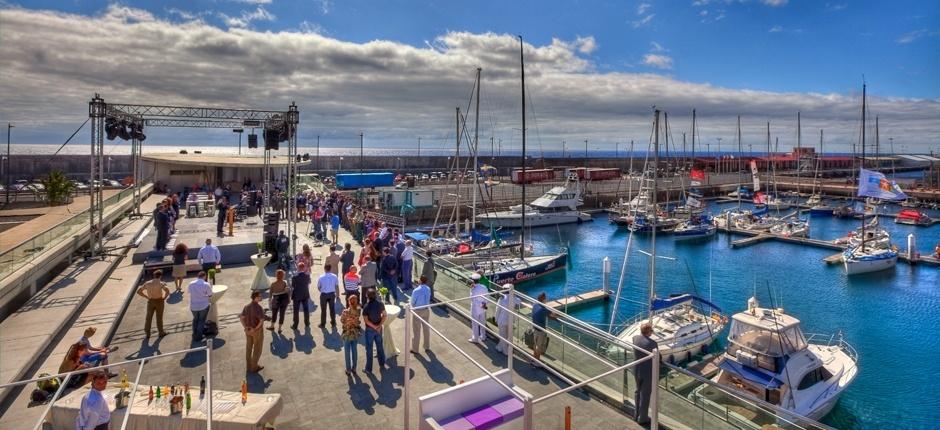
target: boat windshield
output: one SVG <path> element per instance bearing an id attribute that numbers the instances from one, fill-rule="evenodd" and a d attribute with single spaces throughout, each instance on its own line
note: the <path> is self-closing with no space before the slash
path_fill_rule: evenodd
<path id="1" fill-rule="evenodd" d="M 728 338 L 733 344 L 729 350 L 735 355 L 736 351 L 742 348 L 761 354 L 775 357 L 787 355 L 806 348 L 807 343 L 798 325 L 793 325 L 784 329 L 776 329 L 734 321 Z"/>

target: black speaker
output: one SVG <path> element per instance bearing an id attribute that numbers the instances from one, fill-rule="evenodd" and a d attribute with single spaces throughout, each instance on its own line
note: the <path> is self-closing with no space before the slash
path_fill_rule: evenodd
<path id="1" fill-rule="evenodd" d="M 279 150 L 279 139 L 280 131 L 276 130 L 266 129 L 264 137 L 265 143 L 265 150 Z"/>
<path id="2" fill-rule="evenodd" d="M 248 148 L 250 149 L 254 149 L 258 148 L 258 136 L 253 133 L 248 135 Z"/>

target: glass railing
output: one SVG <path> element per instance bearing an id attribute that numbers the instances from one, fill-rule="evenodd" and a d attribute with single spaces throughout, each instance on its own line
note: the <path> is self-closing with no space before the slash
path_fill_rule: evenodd
<path id="1" fill-rule="evenodd" d="M 829 429 L 829 427 L 790 413 L 776 406 L 743 397 L 708 379 L 684 369 L 664 363 L 660 367 L 659 391 L 660 422 L 673 428 L 702 429 L 759 429 L 764 428 Z M 628 363 L 634 360 L 633 346 L 600 329 L 557 310 L 552 311 L 559 317 L 548 322 L 549 345 L 543 361 L 574 382 L 587 379 Z M 611 404 L 618 405 L 630 413 L 633 408 L 633 398 L 636 385 L 632 371 L 625 370 L 604 377 L 588 385 L 593 392 Z M 469 270 L 449 263 L 440 258 L 435 258 L 437 274 L 434 287 L 436 300 L 456 299 L 469 296 Z M 513 325 L 512 339 L 517 347 L 525 349 L 524 334 L 532 325 L 531 319 L 517 318 Z M 527 316 L 535 299 L 517 291 L 516 295 L 524 304 L 519 313 Z M 460 300 L 450 304 L 469 315 L 468 301 Z M 495 329 L 495 306 L 490 306 L 487 312 L 487 322 Z M 425 263 L 422 259 L 415 259 L 415 273 L 420 273 Z"/>
<path id="2" fill-rule="evenodd" d="M 89 213 L 87 209 L 72 215 L 67 219 L 39 234 L 17 245 L 0 255 L 0 280 L 22 267 L 44 251 L 87 230 L 89 222 Z M 133 198 L 134 188 L 129 187 L 105 199 L 103 203 L 104 211 L 108 211 L 118 204 L 126 199 Z M 141 188 L 147 188 L 150 184 L 145 184 Z"/>

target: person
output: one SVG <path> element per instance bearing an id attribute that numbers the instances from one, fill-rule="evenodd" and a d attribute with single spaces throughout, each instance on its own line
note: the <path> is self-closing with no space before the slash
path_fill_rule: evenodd
<path id="1" fill-rule="evenodd" d="M 482 276 L 478 273 L 473 273 L 469 284 L 471 296 L 470 300 L 471 306 L 472 330 L 469 342 L 481 344 L 485 341 L 486 337 L 485 325 L 486 311 L 486 296 L 488 289 L 480 283 Z"/>
<path id="2" fill-rule="evenodd" d="M 360 275 L 358 275 L 356 266 L 351 266 L 345 274 L 343 279 L 345 302 L 348 302 L 351 296 L 358 296 L 361 283 Z"/>
<path id="3" fill-rule="evenodd" d="M 212 293 L 211 285 L 206 280 L 206 271 L 200 271 L 197 276 L 197 279 L 191 282 L 188 286 L 188 291 L 190 298 L 190 309 L 193 315 L 192 328 L 192 339 L 194 343 L 202 340 L 203 336 L 204 325 L 209 312 L 210 300 Z"/>
<path id="4" fill-rule="evenodd" d="M 302 262 L 298 264 L 298 272 L 292 277 L 291 286 L 291 299 L 293 303 L 293 323 L 291 328 L 297 330 L 299 319 L 299 311 L 302 306 L 303 310 L 304 320 L 305 327 L 309 327 L 309 309 L 310 293 L 309 288 L 311 281 L 309 270 L 305 265 L 306 264 Z"/>
<path id="5" fill-rule="evenodd" d="M 290 240 L 283 230 L 280 230 L 276 240 L 276 248 L 278 256 L 278 267 L 285 270 L 289 270 L 290 257 L 289 253 L 290 245 Z"/>
<path id="6" fill-rule="evenodd" d="M 541 355 L 545 353 L 548 343 L 548 337 L 546 329 L 548 317 L 555 319 L 558 317 L 544 304 L 547 299 L 546 293 L 542 292 L 537 296 L 538 302 L 533 305 L 532 314 L 532 320 L 534 327 L 534 332 L 533 355 L 536 360 L 530 363 L 534 366 L 540 366 L 539 362 Z"/>
<path id="7" fill-rule="evenodd" d="M 91 375 L 92 385 L 91 390 L 82 397 L 81 403 L 78 415 L 75 422 L 75 428 L 78 430 L 108 430 L 110 427 L 110 418 L 111 413 L 107 401 L 102 393 L 107 388 L 108 376 L 106 372 L 102 371 L 96 371 Z"/>
<path id="8" fill-rule="evenodd" d="M 357 263 L 358 266 L 363 267 L 365 264 L 365 258 L 370 255 L 371 249 L 371 240 L 367 238 L 364 242 L 364 244 L 360 251 L 359 257 Z"/>
<path id="9" fill-rule="evenodd" d="M 160 203 L 155 214 L 154 223 L 155 228 L 157 231 L 157 237 L 155 245 L 155 250 L 162 251 L 165 249 L 169 239 L 169 219 L 168 208 L 165 203 Z"/>
<path id="10" fill-rule="evenodd" d="M 180 242 L 175 246 L 173 254 L 173 260 L 172 275 L 174 279 L 176 292 L 182 292 L 182 284 L 187 272 L 186 267 L 186 260 L 188 253 L 188 248 L 184 243 Z"/>
<path id="11" fill-rule="evenodd" d="M 397 276 L 398 264 L 396 258 L 391 254 L 391 250 L 388 248 L 383 249 L 383 256 L 380 262 L 379 269 L 381 273 L 383 286 L 387 288 L 396 305 L 400 304 L 397 280 Z"/>
<path id="12" fill-rule="evenodd" d="M 340 267 L 341 260 L 340 255 L 336 253 L 337 249 L 337 245 L 330 245 L 330 253 L 325 259 L 325 264 L 332 268 L 332 273 L 336 276 Z"/>
<path id="13" fill-rule="evenodd" d="M 513 285 L 508 283 L 503 285 L 503 291 L 497 304 L 498 304 L 495 314 L 495 321 L 497 325 L 500 339 L 496 349 L 504 354 L 509 354 L 509 343 L 507 340 L 511 339 L 511 334 L 509 330 L 509 324 L 513 316 L 512 312 L 520 308 L 522 302 L 517 296 L 512 304 L 508 293 Z"/>
<path id="14" fill-rule="evenodd" d="M 265 320 L 271 319 L 265 315 L 260 303 L 262 299 L 260 291 L 252 291 L 250 296 L 251 302 L 244 307 L 239 317 L 241 323 L 245 331 L 246 337 L 246 371 L 256 373 L 265 368 L 259 365 L 260 356 L 262 352 L 264 335 L 263 324 Z"/>
<path id="15" fill-rule="evenodd" d="M 67 352 L 58 370 L 58 373 L 66 373 L 91 367 L 93 367 L 82 363 L 81 358 L 84 352 L 84 346 L 80 343 L 73 343 Z M 87 383 L 91 376 L 89 373 L 74 375 L 67 380 L 67 388 L 76 388 L 82 386 Z"/>
<path id="16" fill-rule="evenodd" d="M 221 255 L 219 249 L 213 244 L 211 239 L 207 238 L 205 242 L 205 246 L 200 249 L 197 255 L 197 259 L 202 267 L 202 271 L 207 272 L 216 268 L 216 267 L 221 261 Z"/>
<path id="17" fill-rule="evenodd" d="M 424 350 L 429 353 L 430 349 L 429 345 L 430 331 L 429 325 L 430 309 L 426 306 L 430 304 L 430 289 L 427 284 L 427 280 L 423 275 L 420 279 L 420 284 L 413 290 L 410 300 L 410 306 L 414 311 L 415 314 L 428 323 L 413 320 L 412 329 L 411 353 L 418 354 L 418 349 L 420 337 L 419 335 L 423 334 L 424 342 Z"/>
<path id="18" fill-rule="evenodd" d="M 154 270 L 152 279 L 144 283 L 135 293 L 147 300 L 146 310 L 145 325 L 146 338 L 151 338 L 152 321 L 155 313 L 156 315 L 158 333 L 158 337 L 163 337 L 168 334 L 164 331 L 163 318 L 165 301 L 169 297 L 170 292 L 166 285 L 161 279 L 163 274 L 161 270 Z"/>
<path id="19" fill-rule="evenodd" d="M 322 329 L 325 325 L 327 311 L 330 315 L 331 325 L 334 329 L 336 326 L 334 301 L 338 290 L 339 278 L 331 271 L 332 265 L 326 264 L 324 273 L 318 279 L 318 283 L 317 288 L 320 293 L 321 321 L 318 327 Z"/>
<path id="20" fill-rule="evenodd" d="M 342 334 L 346 375 L 348 376 L 356 372 L 356 366 L 358 357 L 358 343 L 362 333 L 362 329 L 359 323 L 362 311 L 359 305 L 359 298 L 356 294 L 349 297 L 347 305 L 341 315 Z"/>
<path id="21" fill-rule="evenodd" d="M 338 244 L 338 234 L 340 226 L 340 218 L 338 214 L 334 212 L 330 219 L 330 223 L 331 229 L 330 228 L 331 242 L 334 244 Z"/>
<path id="22" fill-rule="evenodd" d="M 305 268 L 305 272 L 310 276 L 313 263 L 313 256 L 309 244 L 304 244 L 302 248 L 302 252 L 296 256 L 298 270 L 300 270 L 301 264 Z"/>
<path id="23" fill-rule="evenodd" d="M 368 302 L 363 309 L 363 321 L 366 326 L 365 330 L 366 356 L 366 363 L 364 367 L 365 372 L 372 373 L 372 365 L 373 349 L 374 347 L 380 369 L 384 368 L 386 359 L 384 351 L 383 341 L 382 337 L 383 325 L 387 317 L 384 304 L 378 298 L 376 290 L 370 289 L 367 293 Z"/>
<path id="24" fill-rule="evenodd" d="M 117 346 L 112 348 L 104 347 L 95 347 L 90 341 L 90 337 L 94 336 L 97 330 L 96 327 L 87 327 L 84 331 L 78 342 L 83 349 L 80 355 L 80 361 L 90 367 L 99 364 L 108 365 L 108 357 L 110 353 L 118 350 Z M 116 374 L 108 372 L 110 377 L 116 376 Z"/>
<path id="25" fill-rule="evenodd" d="M 400 256 L 401 258 L 401 267 L 402 279 L 404 283 L 404 290 L 410 290 L 413 286 L 412 276 L 413 264 L 413 256 L 414 250 L 411 240 L 405 240 L 405 244 Z"/>
<path id="26" fill-rule="evenodd" d="M 282 328 L 287 308 L 290 302 L 290 293 L 288 284 L 284 279 L 286 271 L 279 269 L 275 272 L 276 279 L 270 286 L 269 292 L 272 315 L 271 324 L 267 330 L 274 330 L 274 325 L 276 321 L 278 325 L 278 333 L 280 333 Z"/>
<path id="27" fill-rule="evenodd" d="M 221 238 L 223 235 L 223 228 L 227 215 L 229 203 L 227 198 L 223 196 L 217 200 L 217 235 Z"/>
<path id="28" fill-rule="evenodd" d="M 351 244 L 347 242 L 344 246 L 344 251 L 340 257 L 342 268 L 342 273 L 347 273 L 354 264 L 355 257 L 355 253 L 351 249 Z"/>
<path id="29" fill-rule="evenodd" d="M 651 422 L 648 413 L 653 380 L 651 361 L 647 360 L 634 366 L 634 374 L 636 382 L 636 389 L 634 395 L 634 399 L 636 410 L 636 422 L 642 425 Z M 641 324 L 640 335 L 635 335 L 632 340 L 635 359 L 638 360 L 645 358 L 652 350 L 658 348 L 657 342 L 651 338 L 653 331 L 652 326 L 648 323 Z"/>
<path id="30" fill-rule="evenodd" d="M 312 229 L 311 236 L 317 241 L 323 241 L 323 233 L 321 229 L 320 219 L 322 216 L 322 211 L 318 205 L 315 205 L 309 213 L 310 220 Z"/>
<path id="31" fill-rule="evenodd" d="M 426 260 L 422 268 L 421 276 L 427 279 L 427 284 L 430 290 L 430 300 L 434 302 L 434 285 L 437 273 L 436 270 L 436 264 L 433 255 L 433 251 L 429 249 L 426 252 Z"/>
<path id="32" fill-rule="evenodd" d="M 364 298 L 368 289 L 375 289 L 378 282 L 378 268 L 375 262 L 371 258 L 370 256 L 365 256 L 364 263 L 359 271 L 362 297 Z"/>

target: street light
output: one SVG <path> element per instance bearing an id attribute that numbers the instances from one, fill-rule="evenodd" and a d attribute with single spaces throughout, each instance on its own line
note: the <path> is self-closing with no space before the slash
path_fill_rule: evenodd
<path id="1" fill-rule="evenodd" d="M 244 130 L 241 128 L 236 128 L 232 130 L 234 131 L 233 132 L 238 134 L 238 155 L 241 155 L 241 138 Z"/>
<path id="2" fill-rule="evenodd" d="M 7 149 L 6 166 L 6 175 L 5 204 L 9 206 L 10 199 L 11 177 L 11 129 L 15 127 L 12 124 L 8 123 Z"/>
<path id="3" fill-rule="evenodd" d="M 339 168 L 337 172 L 338 174 L 341 170 L 342 172 L 342 163 L 344 159 L 345 158 L 341 156 L 339 160 Z"/>

